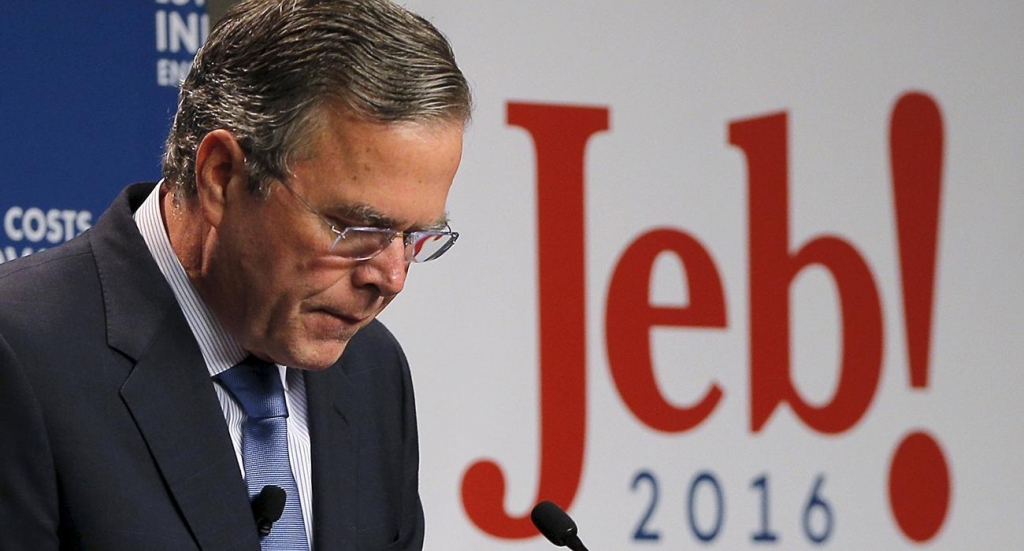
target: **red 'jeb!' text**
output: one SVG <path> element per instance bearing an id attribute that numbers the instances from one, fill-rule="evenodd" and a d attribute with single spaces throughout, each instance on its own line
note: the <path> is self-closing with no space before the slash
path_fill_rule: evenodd
<path id="1" fill-rule="evenodd" d="M 728 142 L 744 154 L 748 168 L 750 331 L 750 431 L 760 432 L 778 407 L 786 403 L 807 428 L 822 434 L 839 434 L 856 426 L 873 401 L 881 374 L 883 350 L 883 318 L 878 289 L 868 264 L 853 245 L 836 235 L 820 235 L 795 248 L 789 241 L 787 113 L 781 112 L 730 122 Z M 568 506 L 574 499 L 580 483 L 586 438 L 586 381 L 584 163 L 586 144 L 592 136 L 609 128 L 609 108 L 519 103 L 508 103 L 508 124 L 526 129 L 535 143 L 537 171 L 540 365 L 540 455 L 538 497 Z M 652 429 L 672 433 L 688 431 L 707 419 L 723 399 L 724 391 L 712 380 L 699 400 L 684 406 L 668 403 L 656 384 L 649 337 L 653 327 L 725 328 L 726 305 L 721 278 L 712 257 L 696 238 L 679 229 L 655 228 L 639 236 L 623 252 L 612 274 L 606 305 L 606 343 L 611 374 L 623 402 L 636 417 Z M 925 94 L 908 93 L 895 104 L 891 123 L 890 150 L 912 387 L 927 386 L 941 174 L 942 138 L 939 109 Z M 808 403 L 794 386 L 790 371 L 790 289 L 798 274 L 810 267 L 824 268 L 833 278 L 840 305 L 841 349 L 837 387 L 829 402 L 819 406 Z M 527 514 L 512 516 L 504 510 L 505 478 L 497 463 L 483 459 L 470 466 L 463 477 L 462 498 L 468 517 L 484 532 L 503 538 L 525 538 L 537 534 Z M 653 305 L 648 300 L 654 260 L 665 253 L 675 255 L 684 267 L 689 303 L 684 306 Z"/>

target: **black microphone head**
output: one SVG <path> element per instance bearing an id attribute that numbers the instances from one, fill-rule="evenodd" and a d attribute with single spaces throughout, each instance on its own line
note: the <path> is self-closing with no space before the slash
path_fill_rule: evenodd
<path id="1" fill-rule="evenodd" d="M 286 494 L 284 490 L 278 486 L 274 485 L 266 485 L 258 495 L 253 498 L 252 505 L 253 512 L 258 522 L 263 521 L 267 521 L 271 523 L 276 522 L 282 515 L 286 500 Z"/>
<path id="2" fill-rule="evenodd" d="M 540 532 L 551 542 L 557 546 L 566 546 L 568 542 L 575 539 L 577 535 L 577 526 L 564 510 L 553 502 L 545 500 L 537 504 L 531 512 L 531 520 Z"/>

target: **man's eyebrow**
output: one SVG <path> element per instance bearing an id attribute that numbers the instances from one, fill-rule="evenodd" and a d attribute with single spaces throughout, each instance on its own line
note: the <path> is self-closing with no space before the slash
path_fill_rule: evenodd
<path id="1" fill-rule="evenodd" d="M 425 230 L 443 230 L 449 227 L 449 219 L 446 212 L 442 217 L 436 220 L 432 223 L 420 229 Z"/>
<path id="2" fill-rule="evenodd" d="M 402 221 L 383 214 L 370 205 L 364 204 L 342 205 L 332 208 L 327 211 L 330 216 L 339 218 L 347 224 L 359 224 L 373 227 L 392 228 L 403 228 L 406 224 Z M 425 230 L 444 229 L 450 223 L 446 212 L 438 219 L 429 223 L 424 227 L 417 227 L 412 229 Z"/>
<path id="3" fill-rule="evenodd" d="M 365 204 L 356 204 L 354 205 L 340 205 L 332 207 L 326 210 L 327 214 L 333 218 L 337 218 L 347 224 L 352 224 L 379 227 L 396 227 L 401 221 L 385 215 L 369 205 Z"/>

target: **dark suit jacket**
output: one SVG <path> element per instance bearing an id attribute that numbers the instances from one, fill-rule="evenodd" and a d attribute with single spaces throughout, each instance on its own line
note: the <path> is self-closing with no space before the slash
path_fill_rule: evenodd
<path id="1" fill-rule="evenodd" d="M 259 549 L 257 531 L 226 425 L 202 356 L 180 309 L 130 217 L 153 185 L 138 185 L 127 188 L 93 228 L 63 246 L 0 265 L 0 549 L 204 550 Z M 421 549 L 423 534 L 423 515 L 418 493 L 418 447 L 413 395 L 409 367 L 397 342 L 382 324 L 374 322 L 356 335 L 337 364 L 322 372 L 306 372 L 312 460 L 315 549 L 321 550 Z"/>

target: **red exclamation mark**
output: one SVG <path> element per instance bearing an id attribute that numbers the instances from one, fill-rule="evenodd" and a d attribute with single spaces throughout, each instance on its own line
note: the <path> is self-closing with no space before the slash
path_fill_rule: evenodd
<path id="1" fill-rule="evenodd" d="M 904 313 L 911 387 L 924 390 L 928 385 L 940 204 L 943 151 L 943 128 L 940 110 L 933 99 L 925 94 L 913 92 L 902 95 L 893 109 L 890 126 L 890 154 L 897 226 Z M 907 537 L 917 542 L 930 541 L 944 525 L 950 502 L 950 471 L 940 445 L 930 434 L 917 430 L 905 436 L 894 451 L 889 473 L 889 499 L 893 514 L 900 528 Z"/>

